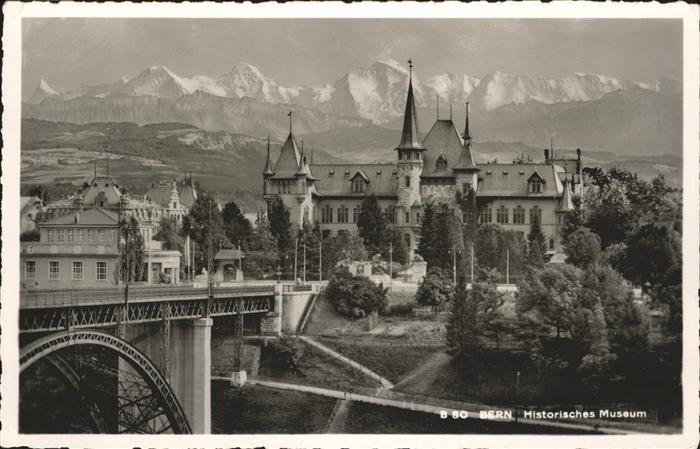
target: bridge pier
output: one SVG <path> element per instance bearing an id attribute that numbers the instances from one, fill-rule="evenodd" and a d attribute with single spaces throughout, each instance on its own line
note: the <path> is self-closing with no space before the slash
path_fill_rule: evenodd
<path id="1" fill-rule="evenodd" d="M 171 328 L 170 360 L 177 362 L 171 364 L 170 383 L 187 416 L 193 432 L 198 434 L 211 433 L 211 336 L 212 318 L 201 318 L 193 320 L 179 320 L 174 322 Z"/>
<path id="2" fill-rule="evenodd" d="M 169 324 L 155 323 L 129 324 L 126 338 L 147 355 L 155 363 L 159 365 L 160 371 L 167 374 L 167 379 L 186 415 L 193 433 L 211 433 L 211 338 L 212 318 L 199 318 L 186 320 L 168 320 Z M 127 373 L 131 370 L 124 362 L 120 360 L 120 373 Z M 163 333 L 165 325 L 169 328 L 169 336 Z M 121 395 L 128 395 L 130 392 L 122 391 Z M 164 344 L 163 338 L 168 338 L 169 342 Z"/>
<path id="3" fill-rule="evenodd" d="M 274 285 L 274 307 L 273 311 L 267 313 L 265 316 L 261 318 L 261 332 L 263 335 L 274 336 L 280 336 L 282 332 L 283 296 L 283 285 L 278 283 Z"/>

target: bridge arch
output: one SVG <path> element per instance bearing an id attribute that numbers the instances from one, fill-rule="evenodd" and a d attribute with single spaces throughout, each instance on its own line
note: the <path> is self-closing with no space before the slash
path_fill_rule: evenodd
<path id="1" fill-rule="evenodd" d="M 20 354 L 20 374 L 36 362 L 64 348 L 82 345 L 97 346 L 109 349 L 128 362 L 143 378 L 158 398 L 174 432 L 181 434 L 192 433 L 184 411 L 167 381 L 152 361 L 138 349 L 125 340 L 107 333 L 93 330 L 71 330 L 53 334 L 36 340 L 21 349 Z"/>

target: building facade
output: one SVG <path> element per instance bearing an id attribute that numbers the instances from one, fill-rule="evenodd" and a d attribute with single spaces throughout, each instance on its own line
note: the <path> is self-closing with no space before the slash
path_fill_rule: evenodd
<path id="1" fill-rule="evenodd" d="M 39 242 L 21 242 L 20 263 L 22 268 L 21 285 L 22 289 L 48 289 L 53 290 L 83 288 L 97 288 L 112 287 L 119 284 L 118 271 L 120 246 L 118 242 L 119 230 L 118 214 L 96 206 L 38 223 Z M 147 224 L 139 228 L 144 238 L 144 255 L 145 283 L 180 283 L 180 251 L 163 250 L 161 243 L 150 239 L 153 231 L 152 226 Z"/>
<path id="2" fill-rule="evenodd" d="M 455 212 L 456 192 L 473 189 L 480 205 L 479 223 L 496 223 L 508 230 L 528 234 L 531 221 L 538 221 L 547 239 L 549 252 L 561 252 L 562 246 L 560 235 L 564 214 L 572 209 L 572 197 L 582 192 L 582 163 L 580 149 L 575 159 L 555 158 L 553 146 L 544 151 L 544 161 L 518 161 L 511 163 L 477 163 L 473 155 L 468 103 L 464 131 L 460 133 L 451 119 L 437 119 L 426 136 L 421 141 L 412 86 L 410 75 L 402 130 L 396 150 L 396 160 L 390 163 L 376 164 L 310 164 L 305 155 L 297 146 L 293 133 L 290 112 L 290 131 L 275 164 L 268 155 L 263 175 L 263 194 L 268 205 L 278 196 L 288 209 L 293 226 L 300 227 L 305 221 L 318 222 L 324 236 L 355 230 L 361 202 L 368 195 L 375 195 L 389 225 L 401 231 L 410 249 L 415 249 L 419 240 L 421 212 L 426 203 Z"/>
<path id="3" fill-rule="evenodd" d="M 44 212 L 44 218 L 49 220 L 72 214 L 85 208 L 97 207 L 120 214 L 122 218 L 134 217 L 142 224 L 150 224 L 157 231 L 160 220 L 166 217 L 176 219 L 179 223 L 189 211 L 197 197 L 197 193 L 192 180 L 191 176 L 179 181 L 154 181 L 145 195 L 132 196 L 121 188 L 109 174 L 98 174 L 96 169 L 93 178 L 81 191 L 67 198 L 48 204 Z"/>

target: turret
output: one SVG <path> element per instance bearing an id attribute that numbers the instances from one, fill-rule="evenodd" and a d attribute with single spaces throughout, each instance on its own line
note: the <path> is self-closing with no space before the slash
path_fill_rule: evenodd
<path id="1" fill-rule="evenodd" d="M 267 143 L 267 153 L 266 164 L 263 173 L 264 182 L 263 189 L 263 195 L 270 193 L 270 179 L 274 174 L 273 165 L 270 156 L 270 138 L 268 134 Z"/>
<path id="2" fill-rule="evenodd" d="M 396 148 L 398 155 L 397 171 L 398 175 L 398 207 L 403 208 L 409 213 L 412 206 L 420 205 L 420 178 L 423 166 L 423 154 L 425 150 L 420 140 L 418 125 L 417 114 L 412 85 L 412 62 L 409 58 L 409 80 L 401 140 Z M 406 223 L 404 219 L 404 225 L 411 225 L 411 219 Z"/>
<path id="3" fill-rule="evenodd" d="M 471 146 L 472 137 L 470 132 L 469 119 L 469 103 L 466 101 L 466 110 L 465 127 L 463 137 L 463 143 L 459 161 L 452 169 L 455 175 L 455 179 L 457 186 L 461 186 L 462 191 L 465 192 L 470 188 L 476 190 L 478 181 L 477 174 L 480 169 L 475 162 L 473 156 Z"/>

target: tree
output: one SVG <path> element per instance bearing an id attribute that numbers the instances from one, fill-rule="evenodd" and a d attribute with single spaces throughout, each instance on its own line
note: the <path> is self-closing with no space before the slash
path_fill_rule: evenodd
<path id="1" fill-rule="evenodd" d="M 377 199 L 374 195 L 369 195 L 363 199 L 358 217 L 357 224 L 359 235 L 363 240 L 365 247 L 372 256 L 378 253 L 383 253 L 384 248 L 387 244 L 388 228 L 382 212 L 379 206 Z"/>
<path id="2" fill-rule="evenodd" d="M 182 225 L 183 233 L 196 243 L 195 266 L 196 271 L 207 268 L 210 255 L 210 239 L 211 241 L 211 248 L 212 268 L 213 270 L 213 258 L 225 242 L 225 238 L 222 215 L 214 198 L 209 192 L 201 192 L 195 201 L 188 214 L 183 219 Z"/>
<path id="3" fill-rule="evenodd" d="M 144 240 L 138 222 L 135 217 L 131 216 L 128 220 L 122 220 L 120 227 L 122 243 L 120 241 L 121 251 L 121 278 L 122 282 L 135 282 L 142 281 L 144 277 L 144 265 L 145 261 Z"/>
<path id="4" fill-rule="evenodd" d="M 584 201 L 584 205 L 587 210 L 586 226 L 600 236 L 602 248 L 606 248 L 611 244 L 625 241 L 634 224 L 634 214 L 624 185 L 613 179 L 608 182 L 604 187 L 597 187 L 593 186 L 587 190 Z"/>
<path id="5" fill-rule="evenodd" d="M 474 189 L 470 187 L 466 192 L 458 191 L 456 194 L 456 202 L 462 215 L 462 229 L 464 242 L 470 244 L 475 243 L 477 236 L 479 213 L 479 204 Z"/>
<path id="6" fill-rule="evenodd" d="M 231 243 L 235 245 L 239 245 L 243 246 L 243 243 L 249 239 L 252 233 L 252 225 L 242 212 L 239 207 L 235 202 L 229 202 L 225 204 L 222 213 L 222 217 L 226 236 Z"/>
<path id="7" fill-rule="evenodd" d="M 409 249 L 403 236 L 400 231 L 396 229 L 389 230 L 391 244 L 392 256 L 391 258 L 393 262 L 403 265 L 409 262 Z M 388 254 L 384 259 L 388 261 L 389 259 Z"/>
<path id="8" fill-rule="evenodd" d="M 277 243 L 277 253 L 278 263 L 287 274 L 292 272 L 291 264 L 293 263 L 293 244 L 291 234 L 291 223 L 289 213 L 280 197 L 276 197 L 270 205 L 268 217 L 270 225 L 270 230 Z"/>
<path id="9" fill-rule="evenodd" d="M 455 257 L 463 252 L 463 237 L 461 224 L 452 211 L 448 209 L 435 215 L 435 221 L 436 239 L 432 264 L 433 267 L 442 269 L 451 272 Z M 456 256 L 452 253 L 456 250 Z M 431 266 L 429 261 L 429 267 Z"/>
<path id="10" fill-rule="evenodd" d="M 573 232 L 585 226 L 586 220 L 585 212 L 582 206 L 582 198 L 578 195 L 572 196 L 573 209 L 567 212 L 564 217 L 564 223 L 561 232 L 561 237 L 563 241 L 566 241 Z"/>
<path id="11" fill-rule="evenodd" d="M 473 296 L 469 294 L 463 279 L 460 279 L 452 300 L 449 304 L 449 312 L 445 335 L 447 351 L 450 355 L 458 361 L 458 366 L 463 366 L 467 359 L 481 350 L 481 346 L 479 338 L 480 332 L 478 322 L 478 308 Z"/>
<path id="12" fill-rule="evenodd" d="M 565 252 L 567 256 L 567 262 L 584 269 L 594 263 L 600 255 L 601 251 L 601 241 L 599 236 L 586 228 L 579 228 L 571 234 L 565 242 Z"/>
<path id="13" fill-rule="evenodd" d="M 523 279 L 518 284 L 516 311 L 519 318 L 528 315 L 528 321 L 540 323 L 543 330 L 548 333 L 554 331 L 558 337 L 564 334 L 574 337 L 573 326 L 576 310 L 576 302 L 578 297 L 582 272 L 573 266 L 563 265 L 561 266 L 546 266 L 539 270 L 533 270 Z"/>
<path id="14" fill-rule="evenodd" d="M 328 279 L 332 276 L 333 272 L 338 264 L 343 261 L 358 260 L 367 260 L 368 256 L 367 251 L 361 238 L 356 233 L 340 233 L 335 236 L 324 238 L 322 241 L 322 264 L 323 278 Z"/>
<path id="15" fill-rule="evenodd" d="M 423 306 L 430 306 L 435 314 L 437 315 L 441 306 L 447 303 L 449 299 L 454 293 L 454 287 L 449 275 L 440 269 L 432 268 L 426 275 L 416 291 L 415 299 L 417 303 Z"/>
<path id="16" fill-rule="evenodd" d="M 539 220 L 533 220 L 530 225 L 530 231 L 528 235 L 528 246 L 529 250 L 528 255 L 528 260 L 531 266 L 535 268 L 543 267 L 544 261 L 544 254 L 546 251 L 546 238 L 542 232 Z"/>
<path id="17" fill-rule="evenodd" d="M 306 279 L 318 279 L 319 267 L 319 244 L 321 241 L 321 232 L 317 222 L 314 226 L 310 222 L 305 221 L 302 227 L 298 232 L 298 258 L 299 260 L 297 277 L 303 279 L 304 277 L 304 252 L 306 255 Z"/>
<path id="18" fill-rule="evenodd" d="M 581 363 L 578 368 L 578 372 L 581 374 L 583 383 L 587 385 L 591 393 L 596 396 L 605 384 L 610 378 L 611 363 L 617 358 L 610 350 L 610 345 L 608 341 L 605 315 L 601 303 L 596 303 L 592 311 L 590 323 L 590 345 L 588 349 L 588 353 L 582 358 Z"/>
<path id="19" fill-rule="evenodd" d="M 374 312 L 383 313 L 386 309 L 388 302 L 386 295 L 388 290 L 382 286 L 375 284 L 365 277 L 353 276 L 346 267 L 340 266 L 335 269 L 326 289 L 326 295 L 339 313 L 355 319 L 364 317 Z"/>
<path id="20" fill-rule="evenodd" d="M 430 267 L 432 265 L 435 259 L 435 249 L 438 245 L 438 241 L 436 233 L 435 214 L 433 203 L 427 203 L 423 209 L 421 217 L 420 230 L 420 236 L 416 251 Z"/>
<path id="21" fill-rule="evenodd" d="M 501 252 L 504 230 L 499 224 L 488 223 L 480 226 L 477 232 L 476 242 L 474 248 L 476 259 L 480 267 L 490 269 L 495 269 L 499 267 L 502 259 L 506 256 Z"/>
<path id="22" fill-rule="evenodd" d="M 155 240 L 163 242 L 163 248 L 167 250 L 175 250 L 182 251 L 183 243 L 180 226 L 174 217 L 163 217 L 160 222 L 158 231 L 154 236 Z"/>
<path id="23" fill-rule="evenodd" d="M 245 263 L 244 268 L 247 277 L 259 278 L 263 279 L 273 275 L 276 271 L 277 255 L 277 243 L 270 229 L 270 225 L 264 212 L 259 210 L 255 228 L 252 233 L 251 237 L 244 246 Z"/>
<path id="24" fill-rule="evenodd" d="M 498 292 L 496 283 L 498 276 L 494 270 L 480 270 L 477 280 L 473 284 L 471 289 L 467 290 L 462 276 L 459 280 L 457 287 L 450 303 L 448 320 L 446 328 L 446 345 L 450 354 L 462 365 L 485 348 L 485 340 L 491 337 L 495 338 L 498 347 L 499 337 L 503 328 L 502 317 L 500 309 L 504 302 L 504 296 Z"/>

